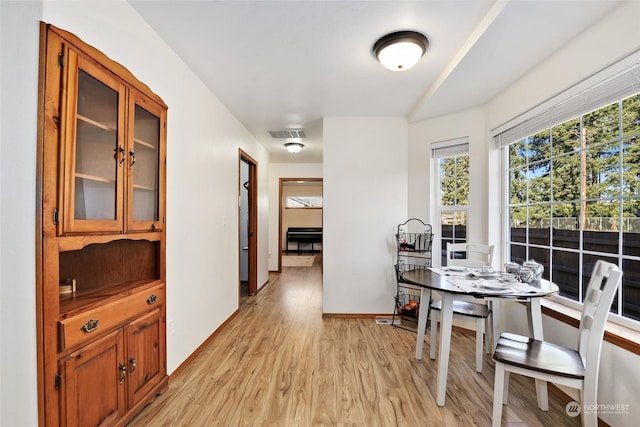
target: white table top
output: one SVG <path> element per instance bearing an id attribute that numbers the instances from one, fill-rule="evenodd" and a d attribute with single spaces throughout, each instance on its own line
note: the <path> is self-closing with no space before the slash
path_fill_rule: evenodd
<path id="1" fill-rule="evenodd" d="M 559 286 L 545 279 L 539 279 L 527 284 L 518 282 L 508 284 L 502 289 L 498 289 L 496 278 L 456 274 L 449 276 L 442 275 L 430 269 L 419 268 L 414 270 L 402 272 L 401 277 L 404 282 L 437 291 L 458 294 L 467 294 L 477 298 L 494 297 L 524 299 L 535 297 L 543 297 L 553 295 L 559 292 Z"/>

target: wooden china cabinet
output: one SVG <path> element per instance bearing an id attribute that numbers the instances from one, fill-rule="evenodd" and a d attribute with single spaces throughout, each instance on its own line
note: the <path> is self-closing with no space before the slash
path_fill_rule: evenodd
<path id="1" fill-rule="evenodd" d="M 37 278 L 39 417 L 41 426 L 102 426 L 123 425 L 168 385 L 166 370 L 165 214 L 166 124 L 167 107 L 161 99 L 123 67 L 72 34 L 42 22 L 41 29 L 38 165 Z"/>

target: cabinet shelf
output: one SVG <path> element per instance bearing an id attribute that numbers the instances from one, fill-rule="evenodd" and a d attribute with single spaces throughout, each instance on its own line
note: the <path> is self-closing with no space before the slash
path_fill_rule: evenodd
<path id="1" fill-rule="evenodd" d="M 77 119 L 80 121 L 88 124 L 98 128 L 104 130 L 111 132 L 117 132 L 117 129 L 113 126 L 111 126 L 107 124 L 96 121 L 85 116 L 78 114 L 77 115 Z"/>
<path id="2" fill-rule="evenodd" d="M 134 142 L 136 146 L 139 145 L 146 148 L 153 150 L 157 150 L 157 145 L 150 143 L 138 138 L 134 138 Z"/>
<path id="3" fill-rule="evenodd" d="M 103 183 L 112 184 L 116 182 L 114 179 L 110 179 L 92 175 L 80 173 L 76 173 L 74 177 L 90 181 Z"/>
<path id="4" fill-rule="evenodd" d="M 140 185 L 138 184 L 134 184 L 133 187 L 136 190 L 150 191 L 154 192 L 158 190 L 157 189 L 153 187 Z"/>

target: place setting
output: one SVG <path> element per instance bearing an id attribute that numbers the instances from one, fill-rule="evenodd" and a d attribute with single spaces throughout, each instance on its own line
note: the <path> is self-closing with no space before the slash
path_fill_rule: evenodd
<path id="1" fill-rule="evenodd" d="M 462 266 L 447 266 L 443 267 L 430 267 L 430 270 L 442 276 L 466 276 L 470 274 L 470 268 Z"/>
<path id="2" fill-rule="evenodd" d="M 479 292 L 488 293 L 506 293 L 513 292 L 514 286 L 519 283 L 516 278 L 515 275 L 507 273 L 498 273 L 488 276 L 468 276 L 468 278 L 459 278 L 451 279 L 450 282 L 465 292 L 474 293 Z"/>
<path id="3" fill-rule="evenodd" d="M 539 293 L 540 289 L 532 284 L 535 280 L 540 278 L 542 271 L 540 264 L 533 265 L 533 261 L 521 266 L 514 263 L 509 263 L 505 264 L 505 271 L 500 271 L 494 270 L 492 266 L 485 266 L 478 268 L 465 268 L 465 278 L 455 278 L 448 280 L 453 284 L 462 290 L 471 293 L 478 292 L 499 294 L 516 292 L 521 293 Z"/>

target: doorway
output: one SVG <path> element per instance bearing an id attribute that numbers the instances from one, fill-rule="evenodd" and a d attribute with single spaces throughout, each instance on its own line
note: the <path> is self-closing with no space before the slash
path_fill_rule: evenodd
<path id="1" fill-rule="evenodd" d="M 250 296 L 257 293 L 257 162 L 244 151 L 240 150 L 239 159 L 239 222 L 238 220 L 239 228 L 239 306 Z"/>
<path id="2" fill-rule="evenodd" d="M 323 178 L 280 178 L 279 187 L 279 219 L 278 272 L 282 272 L 283 260 L 283 253 L 288 253 L 291 248 L 294 254 L 300 255 L 302 250 L 302 254 L 317 252 L 322 253 L 322 242 L 311 244 L 293 243 L 289 242 L 286 234 L 289 227 L 319 228 L 322 235 L 323 211 L 322 206 Z M 293 201 L 295 206 L 289 206 L 289 201 Z"/>

